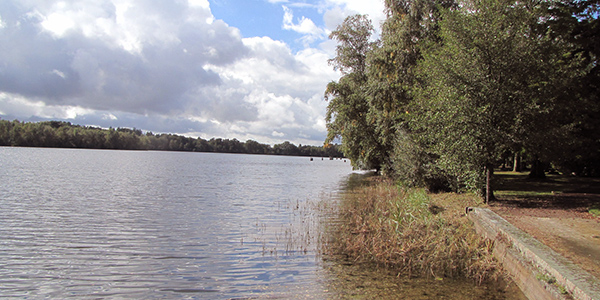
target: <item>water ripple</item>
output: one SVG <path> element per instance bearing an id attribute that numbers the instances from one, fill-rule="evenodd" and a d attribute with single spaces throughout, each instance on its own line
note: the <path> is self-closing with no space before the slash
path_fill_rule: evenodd
<path id="1" fill-rule="evenodd" d="M 314 249 L 300 250 L 293 248 L 298 230 L 289 228 L 299 222 L 295 210 L 299 204 L 321 197 L 325 191 L 335 191 L 340 180 L 350 172 L 350 165 L 337 161 L 310 162 L 306 158 L 183 153 L 15 148 L 0 148 L 0 220 L 0 296 L 19 298 L 143 298 L 148 299 L 181 298 L 212 299 L 271 297 L 293 293 L 301 286 L 321 287 L 319 268 Z"/>

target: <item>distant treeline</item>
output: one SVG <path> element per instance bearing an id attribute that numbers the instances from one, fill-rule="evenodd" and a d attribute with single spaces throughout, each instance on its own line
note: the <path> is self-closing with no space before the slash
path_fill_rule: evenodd
<path id="1" fill-rule="evenodd" d="M 326 157 L 343 157 L 338 145 L 331 145 L 326 147 L 295 145 L 287 141 L 283 143 L 272 146 L 251 140 L 242 143 L 236 139 L 227 139 L 215 138 L 208 140 L 200 138 L 194 138 L 171 134 L 155 134 L 151 132 L 143 133 L 140 129 L 118 128 L 103 129 L 96 127 L 75 125 L 68 122 L 57 121 L 27 122 L 0 120 L 0 146 L 43 147 L 67 148 L 112 149 L 135 150 L 154 150 L 204 152 L 263 154 Z"/>

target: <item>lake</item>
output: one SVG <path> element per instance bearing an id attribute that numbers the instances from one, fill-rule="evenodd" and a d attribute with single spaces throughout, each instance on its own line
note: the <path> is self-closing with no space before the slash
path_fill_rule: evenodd
<path id="1" fill-rule="evenodd" d="M 324 231 L 322 220 L 329 218 L 345 186 L 361 176 L 353 173 L 349 161 L 302 157 L 205 153 L 0 147 L 0 296 L 16 298 L 51 298 L 218 299 L 377 299 L 511 299 L 503 289 L 490 294 L 493 287 L 475 287 L 472 282 L 405 278 L 321 258 L 319 242 Z"/>
<path id="2" fill-rule="evenodd" d="M 303 215 L 306 204 L 335 196 L 351 171 L 350 162 L 317 158 L 299 157 L 197 153 L 0 147 L 0 295 L 61 298 L 68 296 L 93 297 L 169 298 L 185 297 L 208 298 L 229 298 L 288 293 L 313 293 L 317 299 L 321 281 L 316 253 L 310 226 L 295 227 L 296 223 L 316 221 Z"/>

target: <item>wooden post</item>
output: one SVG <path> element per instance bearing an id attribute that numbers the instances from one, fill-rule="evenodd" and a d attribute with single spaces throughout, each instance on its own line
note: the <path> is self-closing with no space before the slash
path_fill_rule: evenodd
<path id="1" fill-rule="evenodd" d="M 493 174 L 493 165 L 489 164 L 487 165 L 486 166 L 486 187 L 485 204 L 489 204 L 490 201 L 495 199 L 493 192 L 492 184 L 491 182 Z"/>

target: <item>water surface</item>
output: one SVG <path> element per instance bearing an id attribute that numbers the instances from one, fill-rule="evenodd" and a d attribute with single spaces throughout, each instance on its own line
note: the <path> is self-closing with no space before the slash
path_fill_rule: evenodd
<path id="1" fill-rule="evenodd" d="M 344 186 L 360 183 L 360 176 L 352 173 L 349 162 L 317 158 L 273 156 L 202 153 L 26 148 L 0 147 L 0 296 L 12 298 L 51 298 L 218 299 L 520 299 L 513 291 L 489 286 L 476 287 L 472 282 L 406 278 L 321 256 L 318 243 L 328 222 L 335 222 L 335 207 Z"/>
<path id="2" fill-rule="evenodd" d="M 4 296 L 25 297 L 96 297 L 167 298 L 188 297 L 212 299 L 303 293 L 310 287 L 310 293 L 319 299 L 319 291 L 324 290 L 314 246 L 306 236 L 305 230 L 294 227 L 294 223 L 303 222 L 301 214 L 306 203 L 335 196 L 341 182 L 351 171 L 350 164 L 340 160 L 316 159 L 312 162 L 306 157 L 296 157 L 164 152 L 26 148 L 0 148 L 0 294 Z"/>

